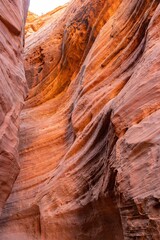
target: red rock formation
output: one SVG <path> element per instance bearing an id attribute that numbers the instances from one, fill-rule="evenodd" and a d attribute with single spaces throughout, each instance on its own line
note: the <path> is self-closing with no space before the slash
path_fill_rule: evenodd
<path id="1" fill-rule="evenodd" d="M 0 233 L 1 239 L 54 240 L 129 240 L 133 239 L 148 240 L 160 240 L 160 191 L 158 174 L 159 170 L 160 116 L 160 86 L 159 82 L 160 74 L 160 34 L 160 2 L 155 0 L 119 0 L 111 1 L 87 0 L 83 1 L 73 0 L 57 18 L 45 16 L 42 22 L 47 18 L 47 23 L 40 25 L 42 17 L 34 19 L 34 24 L 39 26 L 34 33 L 27 37 L 25 54 L 26 58 L 25 64 L 27 81 L 30 89 L 26 104 L 21 114 L 20 135 L 20 173 L 15 183 L 0 220 Z"/>
<path id="2" fill-rule="evenodd" d="M 61 14 L 63 13 L 66 8 L 67 4 L 66 5 L 58 7 L 55 9 L 46 14 L 45 14 L 40 17 L 37 15 L 31 12 L 28 12 L 27 20 L 25 28 L 26 34 L 26 38 L 32 34 L 32 33 L 36 32 L 42 27 L 45 25 L 49 24 L 50 21 L 56 21 Z"/>
<path id="3" fill-rule="evenodd" d="M 23 63 L 22 58 L 23 38 L 23 34 L 24 22 L 26 17 L 29 0 L 24 2 L 16 0 L 12 1 L 1 0 L 0 7 L 0 77 L 0 144 L 0 214 L 6 200 L 12 188 L 12 186 L 17 176 L 19 171 L 18 158 L 18 137 L 19 117 L 27 87 L 26 82 Z"/>

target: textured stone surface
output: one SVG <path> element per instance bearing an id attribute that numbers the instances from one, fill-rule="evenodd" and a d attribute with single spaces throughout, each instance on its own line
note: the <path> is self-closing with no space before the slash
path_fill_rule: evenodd
<path id="1" fill-rule="evenodd" d="M 27 20 L 25 28 L 25 33 L 26 38 L 32 34 L 32 33 L 36 32 L 41 28 L 48 24 L 49 24 L 50 20 L 52 22 L 57 20 L 60 15 L 62 15 L 62 14 L 66 8 L 67 4 L 66 5 L 60 6 L 46 14 L 45 14 L 40 17 L 37 15 L 29 11 L 28 13 Z"/>
<path id="2" fill-rule="evenodd" d="M 160 181 L 158 176 L 160 164 L 160 85 L 159 81 L 160 75 L 160 6 L 159 1 L 151 0 L 115 0 L 109 1 L 101 0 L 83 1 L 75 0 L 70 3 L 56 19 L 54 15 L 37 18 L 33 21 L 35 25 L 46 20 L 45 24 L 37 28 L 35 32 L 27 37 L 25 54 L 26 58 L 25 64 L 27 81 L 30 89 L 25 106 L 21 114 L 20 135 L 20 172 L 7 202 L 0 220 L 0 233 L 1 239 L 54 240 L 129 240 L 137 239 L 144 240 L 160 240 Z"/>
<path id="3" fill-rule="evenodd" d="M 22 57 L 23 41 L 24 43 L 23 32 L 24 24 L 27 13 L 28 5 L 29 1 L 25 1 L 15 0 L 11 1 L 1 0 L 0 5 L 0 215 L 5 202 L 12 188 L 12 186 L 17 176 L 19 171 L 18 158 L 18 139 L 19 117 L 23 102 L 26 94 L 27 86 L 26 82 Z"/>

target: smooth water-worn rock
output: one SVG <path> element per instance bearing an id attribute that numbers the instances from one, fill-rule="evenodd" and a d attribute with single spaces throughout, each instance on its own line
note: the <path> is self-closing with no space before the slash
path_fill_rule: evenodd
<path id="1" fill-rule="evenodd" d="M 13 184 L 19 172 L 18 155 L 18 143 L 19 117 L 21 109 L 23 104 L 27 89 L 27 86 L 25 77 L 24 66 L 22 58 L 22 54 L 24 41 L 23 30 L 27 13 L 29 1 L 14 0 L 12 1 L 1 0 L 0 5 L 0 216 L 3 207 L 12 189 Z"/>
<path id="2" fill-rule="evenodd" d="M 160 169 L 160 72 L 160 2 L 155 0 L 114 0 L 110 1 L 88 0 L 83 1 L 75 0 L 59 10 L 40 17 L 31 16 L 26 27 L 27 35 L 25 51 L 25 69 L 29 90 L 25 105 L 20 116 L 19 152 L 20 156 L 20 172 L 0 218 L 0 236 L 2 240 L 24 239 L 29 240 L 131 240 L 135 239 L 146 240 L 160 240 L 160 182 L 158 174 Z"/>

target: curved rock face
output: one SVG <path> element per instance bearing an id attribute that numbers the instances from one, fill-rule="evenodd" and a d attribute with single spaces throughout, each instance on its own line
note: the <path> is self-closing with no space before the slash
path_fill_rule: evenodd
<path id="1" fill-rule="evenodd" d="M 26 38 L 32 34 L 32 33 L 36 32 L 42 27 L 45 25 L 49 24 L 50 19 L 52 21 L 57 20 L 60 15 L 62 15 L 62 14 L 66 8 L 67 4 L 66 5 L 58 7 L 55 9 L 46 14 L 45 14 L 40 17 L 37 15 L 29 11 L 28 13 L 27 20 L 25 28 L 26 36 Z"/>
<path id="2" fill-rule="evenodd" d="M 160 164 L 160 80 L 160 2 L 155 0 L 107 0 L 86 0 L 82 1 L 74 0 L 63 9 L 59 15 L 52 14 L 37 18 L 32 22 L 33 26 L 39 26 L 27 37 L 25 53 L 25 67 L 29 90 L 24 109 L 21 113 L 20 136 L 20 172 L 5 206 L 0 221 L 0 239 L 53 240 L 129 240 L 137 239 L 144 240 L 160 240 L 160 181 L 158 176 Z"/>
<path id="3" fill-rule="evenodd" d="M 18 139 L 19 117 L 26 93 L 27 87 L 25 76 L 23 63 L 22 59 L 23 39 L 23 31 L 25 19 L 26 18 L 29 1 L 25 1 L 15 0 L 11 1 L 1 0 L 0 7 L 0 77 L 0 144 L 0 214 L 7 198 L 12 188 L 12 186 L 17 176 L 19 171 L 18 158 Z"/>

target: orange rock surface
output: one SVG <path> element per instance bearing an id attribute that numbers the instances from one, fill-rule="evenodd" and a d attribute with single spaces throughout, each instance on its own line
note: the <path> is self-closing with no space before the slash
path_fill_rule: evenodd
<path id="1" fill-rule="evenodd" d="M 26 36 L 26 38 L 32 34 L 32 33 L 36 32 L 45 25 L 48 24 L 49 24 L 50 21 L 56 21 L 61 14 L 63 13 L 66 8 L 67 4 L 66 5 L 58 7 L 55 9 L 46 14 L 45 14 L 40 17 L 37 15 L 31 12 L 28 12 L 27 20 L 25 28 Z"/>
<path id="2" fill-rule="evenodd" d="M 19 150 L 20 158 L 20 171 L 11 193 L 5 205 L 0 221 L 0 239 L 47 240 L 160 240 L 160 182 L 158 173 L 160 169 L 160 62 L 160 3 L 156 0 L 83 0 L 74 0 L 59 11 L 55 11 L 44 16 L 33 18 L 26 26 L 27 35 L 25 51 L 25 69 L 29 90 L 25 105 L 20 116 Z"/>

